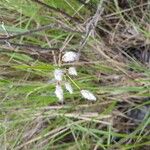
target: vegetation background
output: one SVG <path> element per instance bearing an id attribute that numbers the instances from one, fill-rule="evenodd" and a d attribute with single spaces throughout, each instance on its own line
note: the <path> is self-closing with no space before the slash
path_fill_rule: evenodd
<path id="1" fill-rule="evenodd" d="M 56 150 L 60 149 L 75 150 L 150 150 L 150 114 L 150 68 L 150 0 L 0 0 L 0 105 L 0 150 Z M 67 50 L 80 51 L 81 55 L 79 62 L 68 64 L 61 64 L 62 68 L 68 68 L 68 66 L 76 66 L 78 71 L 78 76 L 71 78 L 80 88 L 87 89 L 93 92 L 97 98 L 97 102 L 91 102 L 82 98 L 78 89 L 74 85 L 74 92 L 71 96 L 66 90 L 64 104 L 60 104 L 54 94 L 55 88 L 53 81 L 53 72 L 56 67 L 56 61 L 61 50 L 62 55 Z"/>

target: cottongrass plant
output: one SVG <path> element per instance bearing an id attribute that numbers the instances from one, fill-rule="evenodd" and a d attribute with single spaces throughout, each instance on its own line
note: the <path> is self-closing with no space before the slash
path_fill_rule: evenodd
<path id="1" fill-rule="evenodd" d="M 71 81 L 75 86 L 79 89 L 82 96 L 84 98 L 91 101 L 96 101 L 96 99 L 95 95 L 91 92 L 90 91 L 81 89 L 71 78 L 70 76 L 77 76 L 78 74 L 76 68 L 73 66 L 69 67 L 68 69 L 64 69 L 58 68 L 54 70 L 54 77 L 56 81 L 56 83 L 55 94 L 58 99 L 58 101 L 63 103 L 64 99 L 64 94 L 62 86 L 64 86 L 67 91 L 71 94 L 73 94 L 73 90 L 72 86 L 70 82 Z M 75 52 L 71 51 L 67 52 L 65 52 L 65 53 L 62 57 L 62 58 L 61 62 L 70 63 L 70 62 L 74 62 L 79 60 L 79 54 Z M 65 76 L 68 76 L 70 80 L 70 81 L 64 81 L 66 80 Z"/>

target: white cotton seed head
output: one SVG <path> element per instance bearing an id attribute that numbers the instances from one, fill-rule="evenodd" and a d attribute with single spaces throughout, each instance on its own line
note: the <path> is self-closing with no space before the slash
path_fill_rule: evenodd
<path id="1" fill-rule="evenodd" d="M 62 56 L 62 61 L 65 62 L 73 62 L 79 60 L 79 54 L 75 52 L 71 51 L 67 52 Z"/>
<path id="2" fill-rule="evenodd" d="M 82 90 L 80 91 L 82 96 L 86 99 L 92 101 L 96 101 L 96 96 L 95 98 L 94 94 L 87 90 Z"/>
<path id="3" fill-rule="evenodd" d="M 69 75 L 77 76 L 77 72 L 75 67 L 69 67 L 68 72 Z"/>
<path id="4" fill-rule="evenodd" d="M 56 85 L 56 87 L 55 92 L 56 96 L 60 102 L 63 102 L 64 98 L 63 97 L 63 90 L 61 86 L 60 85 Z"/>
<path id="5" fill-rule="evenodd" d="M 55 80 L 60 81 L 62 81 L 63 75 L 63 70 L 59 69 L 55 69 L 54 72 L 54 76 Z"/>
<path id="6" fill-rule="evenodd" d="M 73 89 L 70 83 L 69 82 L 65 82 L 65 87 L 67 91 L 71 94 L 73 93 Z"/>

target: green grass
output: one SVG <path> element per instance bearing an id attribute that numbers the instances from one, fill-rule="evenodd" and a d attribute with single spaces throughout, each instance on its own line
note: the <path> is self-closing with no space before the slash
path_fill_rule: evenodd
<path id="1" fill-rule="evenodd" d="M 65 100 L 63 105 L 59 103 L 54 93 L 55 89 L 55 83 L 50 82 L 53 78 L 53 70 L 58 67 L 54 62 L 52 54 L 59 55 L 58 51 L 42 51 L 31 48 L 26 48 L 12 47 L 7 44 L 0 43 L 0 149 L 9 150 L 16 150 L 20 149 L 27 150 L 53 150 L 57 149 L 68 150 L 99 150 L 97 149 L 108 150 L 118 149 L 121 150 L 130 150 L 149 149 L 150 143 L 150 137 L 149 130 L 150 120 L 149 109 L 144 118 L 139 122 L 131 121 L 127 116 L 127 112 L 132 110 L 141 109 L 145 106 L 150 106 L 150 69 L 146 64 L 128 55 L 120 55 L 125 53 L 127 48 L 137 48 L 149 45 L 145 42 L 149 40 L 150 31 L 147 26 L 149 15 L 149 4 L 140 3 L 138 0 L 133 4 L 133 0 L 128 0 L 126 5 L 121 4 L 118 0 L 111 1 L 102 1 L 102 8 L 104 8 L 104 13 L 96 28 L 96 34 L 88 39 L 86 45 L 81 52 L 81 59 L 77 65 L 78 76 L 70 79 L 82 89 L 86 89 L 92 91 L 97 98 L 97 102 L 90 102 L 81 97 L 79 89 L 73 84 L 74 92 L 71 96 L 65 89 L 64 92 Z M 22 33 L 36 28 L 45 25 L 54 23 L 61 24 L 65 27 L 69 27 L 78 31 L 85 32 L 85 25 L 88 19 L 93 16 L 97 8 L 93 9 L 89 6 L 98 7 L 99 0 L 91 0 L 85 5 L 81 4 L 78 0 L 44 0 L 43 2 L 55 8 L 62 10 L 71 16 L 78 18 L 83 23 L 78 23 L 55 11 L 52 11 L 47 8 L 29 0 L 0 0 L 0 16 L 1 20 L 0 31 L 0 37 Z M 57 47 L 67 49 L 77 50 L 82 39 L 81 34 L 62 30 L 61 27 L 58 29 L 48 29 L 29 35 L 18 37 L 10 40 L 12 43 L 38 45 L 44 48 L 53 47 Z M 65 64 L 60 67 L 67 68 L 71 65 Z M 134 27 L 139 32 L 135 37 Z"/>

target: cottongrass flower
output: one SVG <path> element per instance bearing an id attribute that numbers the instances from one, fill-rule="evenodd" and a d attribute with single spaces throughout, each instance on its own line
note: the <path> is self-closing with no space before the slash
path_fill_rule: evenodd
<path id="1" fill-rule="evenodd" d="M 80 91 L 82 96 L 86 99 L 92 101 L 96 101 L 96 96 L 95 98 L 94 94 L 87 90 L 82 90 Z"/>
<path id="2" fill-rule="evenodd" d="M 68 72 L 69 75 L 77 76 L 77 72 L 75 67 L 69 67 Z"/>
<path id="3" fill-rule="evenodd" d="M 55 69 L 54 72 L 54 76 L 55 80 L 60 81 L 62 81 L 63 75 L 64 74 L 63 70 L 59 69 Z"/>
<path id="4" fill-rule="evenodd" d="M 67 52 L 62 56 L 62 61 L 65 62 L 73 62 L 79 60 L 79 54 L 75 52 L 71 51 Z"/>
<path id="5" fill-rule="evenodd" d="M 55 92 L 57 99 L 58 97 L 59 102 L 63 102 L 64 100 L 63 94 L 63 90 L 61 86 L 57 84 L 56 87 Z"/>
<path id="6" fill-rule="evenodd" d="M 59 68 L 54 70 L 54 80 L 56 81 L 55 84 L 56 82 L 55 94 L 58 99 L 59 102 L 63 103 L 64 99 L 64 95 L 62 86 L 65 86 L 66 90 L 71 94 L 73 94 L 73 89 L 70 83 L 68 82 L 66 77 L 68 77 L 73 84 L 79 89 L 81 88 L 73 81 L 69 75 L 74 76 L 77 76 L 78 74 L 76 68 L 73 66 L 71 66 L 71 68 L 70 66 L 66 72 L 66 69 L 61 69 Z M 65 53 L 62 57 L 61 63 L 62 62 L 66 62 L 66 63 L 78 61 L 79 60 L 79 56 L 80 56 L 78 53 L 71 51 L 67 52 L 65 52 Z M 96 98 L 94 94 L 87 90 L 82 90 L 80 91 L 82 96 L 86 99 L 92 101 L 96 101 Z M 66 80 L 64 83 L 63 78 L 63 76 L 67 76 L 65 77 L 64 77 Z M 67 73 L 68 75 L 66 75 Z"/>
<path id="7" fill-rule="evenodd" d="M 73 89 L 70 83 L 69 82 L 65 82 L 65 87 L 67 91 L 71 94 L 73 93 Z"/>

